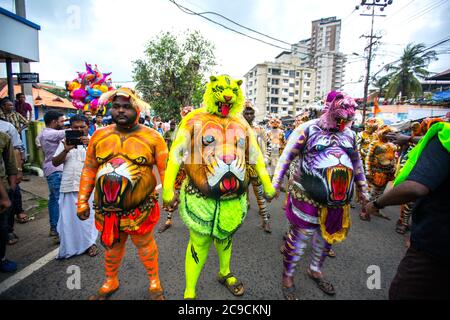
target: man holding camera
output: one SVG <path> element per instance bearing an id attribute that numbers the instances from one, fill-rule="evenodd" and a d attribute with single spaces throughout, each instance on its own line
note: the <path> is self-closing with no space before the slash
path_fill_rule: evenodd
<path id="1" fill-rule="evenodd" d="M 56 167 L 63 165 L 63 170 L 60 189 L 59 202 L 60 214 L 57 227 L 57 231 L 60 237 L 60 243 L 58 259 L 66 259 L 86 252 L 91 258 L 98 254 L 96 243 L 98 233 L 95 227 L 94 215 L 91 215 L 89 219 L 85 221 L 80 221 L 77 217 L 76 210 L 81 174 L 86 156 L 86 150 L 89 143 L 89 138 L 88 134 L 89 122 L 84 116 L 76 115 L 70 118 L 71 130 L 66 131 L 66 139 L 60 142 L 52 160 L 52 164 Z"/>
<path id="2" fill-rule="evenodd" d="M 49 189 L 49 196 L 48 207 L 50 222 L 50 235 L 48 236 L 58 238 L 58 234 L 56 230 L 59 216 L 59 204 L 58 206 L 61 180 L 63 167 L 62 165 L 56 167 L 52 164 L 52 160 L 59 143 L 65 138 L 65 131 L 63 130 L 64 122 L 64 114 L 50 110 L 44 116 L 44 121 L 46 126 L 38 136 L 36 139 L 43 151 L 44 155 L 44 161 L 43 166 L 44 174 L 47 180 Z"/>

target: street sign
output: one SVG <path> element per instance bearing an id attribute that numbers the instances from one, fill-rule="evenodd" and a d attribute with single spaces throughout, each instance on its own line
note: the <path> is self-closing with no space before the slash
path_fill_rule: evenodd
<path id="1" fill-rule="evenodd" d="M 31 83 L 39 83 L 39 74 L 37 73 L 17 73 L 13 75 L 17 75 L 18 84 Z"/>

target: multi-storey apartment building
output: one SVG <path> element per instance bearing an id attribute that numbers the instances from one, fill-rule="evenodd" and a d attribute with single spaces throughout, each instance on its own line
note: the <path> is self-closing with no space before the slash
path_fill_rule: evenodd
<path id="1" fill-rule="evenodd" d="M 266 116 L 271 115 L 279 117 L 294 116 L 301 112 L 303 106 L 314 101 L 315 95 L 315 87 L 316 75 L 314 70 L 310 68 L 302 67 L 300 58 L 294 56 L 291 52 L 285 51 L 276 57 L 275 62 L 266 62 L 258 64 L 251 69 L 245 76 L 246 84 L 246 98 L 252 101 L 258 109 L 256 116 L 257 121 L 263 120 Z"/>

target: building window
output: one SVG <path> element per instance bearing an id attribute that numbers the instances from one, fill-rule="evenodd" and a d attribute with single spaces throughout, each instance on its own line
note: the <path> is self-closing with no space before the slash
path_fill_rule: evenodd
<path id="1" fill-rule="evenodd" d="M 270 92 L 271 90 L 271 88 L 269 86 L 267 89 L 267 92 Z"/>
<path id="2" fill-rule="evenodd" d="M 268 74 L 271 74 L 272 73 L 272 69 L 270 67 L 268 70 Z"/>
<path id="3" fill-rule="evenodd" d="M 289 74 L 289 70 L 283 70 L 284 74 L 284 75 L 288 75 Z"/>
<path id="4" fill-rule="evenodd" d="M 250 72 L 249 77 L 249 78 L 253 77 L 253 72 Z"/>
<path id="5" fill-rule="evenodd" d="M 289 102 L 289 105 L 292 106 L 293 106 L 293 102 Z"/>
<path id="6" fill-rule="evenodd" d="M 283 93 L 288 93 L 288 89 L 287 88 L 283 88 Z"/>
<path id="7" fill-rule="evenodd" d="M 310 87 L 311 83 L 310 82 L 306 82 L 304 83 L 305 87 Z"/>
<path id="8" fill-rule="evenodd" d="M 252 90 L 249 90 L 249 95 L 252 95 Z"/>
<path id="9" fill-rule="evenodd" d="M 309 97 L 310 93 L 310 91 L 305 91 L 304 94 L 306 97 Z"/>
<path id="10" fill-rule="evenodd" d="M 284 102 L 287 102 L 289 100 L 286 98 L 282 98 L 283 103 Z"/>
<path id="11" fill-rule="evenodd" d="M 270 83 L 271 82 L 271 78 L 268 78 L 268 81 L 266 82 Z"/>
<path id="12" fill-rule="evenodd" d="M 278 113 L 278 108 L 276 107 L 271 107 L 271 111 L 270 109 L 271 113 Z"/>
<path id="13" fill-rule="evenodd" d="M 301 85 L 300 84 L 299 80 L 298 82 L 297 80 L 295 84 L 297 85 L 295 86 L 297 86 Z"/>
<path id="14" fill-rule="evenodd" d="M 295 76 L 295 70 L 290 70 L 289 72 L 289 76 L 290 78 L 294 78 Z"/>
<path id="15" fill-rule="evenodd" d="M 271 97 L 271 104 L 279 104 L 279 98 L 277 97 Z"/>
<path id="16" fill-rule="evenodd" d="M 289 86 L 290 87 L 294 88 L 293 87 L 295 86 L 294 83 L 290 83 Z"/>
<path id="17" fill-rule="evenodd" d="M 272 94 L 277 94 L 278 96 L 279 92 L 279 89 L 275 88 L 272 88 L 271 91 Z"/>
<path id="18" fill-rule="evenodd" d="M 288 111 L 288 115 L 293 115 L 293 111 Z"/>
<path id="19" fill-rule="evenodd" d="M 298 89 L 297 91 L 296 89 L 295 94 L 298 95 L 299 93 Z M 256 90 L 256 89 L 255 88 L 255 90 Z"/>
<path id="20" fill-rule="evenodd" d="M 294 97 L 294 93 L 289 93 L 289 95 L 290 97 Z"/>
<path id="21" fill-rule="evenodd" d="M 253 82 L 251 80 L 249 83 L 249 86 L 252 86 L 253 84 Z"/>
<path id="22" fill-rule="evenodd" d="M 300 77 L 300 72 L 296 72 L 296 77 Z M 306 58 L 305 57 L 305 59 L 306 59 Z"/>
<path id="23" fill-rule="evenodd" d="M 290 83 L 289 82 L 289 79 L 283 79 L 283 83 L 286 84 Z"/>
<path id="24" fill-rule="evenodd" d="M 283 106 L 282 111 L 287 111 L 287 109 L 288 108 L 284 107 Z"/>
<path id="25" fill-rule="evenodd" d="M 255 87 L 254 91 L 255 96 L 256 95 L 257 89 Z"/>
<path id="26" fill-rule="evenodd" d="M 279 85 L 279 79 L 272 79 L 272 85 Z"/>
<path id="27" fill-rule="evenodd" d="M 272 75 L 281 75 L 281 69 L 272 69 Z"/>
<path id="28" fill-rule="evenodd" d="M 311 76 L 311 73 L 307 72 L 309 73 L 305 73 L 305 77 L 308 78 L 312 77 Z"/>

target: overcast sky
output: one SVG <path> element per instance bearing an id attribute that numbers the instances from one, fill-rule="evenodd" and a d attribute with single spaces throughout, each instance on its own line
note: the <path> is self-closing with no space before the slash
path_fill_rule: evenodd
<path id="1" fill-rule="evenodd" d="M 85 61 L 99 66 L 102 72 L 112 72 L 113 82 L 132 81 L 132 61 L 142 57 L 145 43 L 164 31 L 181 33 L 187 30 L 199 30 L 203 36 L 215 44 L 218 65 L 214 71 L 240 78 L 256 64 L 274 59 L 282 50 L 239 35 L 198 17 L 181 12 L 176 6 L 167 0 L 26 0 L 28 19 L 40 25 L 40 63 L 32 63 L 32 71 L 40 73 L 40 80 L 52 80 L 58 83 L 75 78 L 77 71 L 83 71 Z M 311 20 L 334 16 L 343 20 L 340 51 L 350 56 L 346 69 L 345 91 L 355 96 L 362 96 L 363 83 L 354 83 L 365 75 L 365 63 L 353 53 L 363 55 L 368 41 L 360 38 L 363 33 L 369 34 L 371 18 L 358 15 L 366 10 L 353 11 L 358 0 L 176 0 L 180 4 L 197 12 L 215 11 L 239 23 L 291 44 L 311 36 Z M 397 59 L 408 42 L 422 42 L 428 45 L 450 36 L 450 0 L 395 0 L 384 12 L 388 17 L 375 18 L 375 31 L 382 36 L 377 58 L 373 61 L 372 69 L 375 73 L 385 64 Z M 439 72 L 450 68 L 450 54 L 439 55 L 440 60 L 431 64 L 429 70 L 433 72 Z M 0 0 L 0 6 L 14 11 L 13 0 Z M 216 17 L 209 16 L 213 19 L 239 30 L 252 34 Z M 0 77 L 6 76 L 3 63 L 0 67 Z M 450 48 L 450 42 L 437 50 Z M 283 47 L 289 46 L 276 42 Z M 268 38 L 263 39 L 276 43 Z"/>

